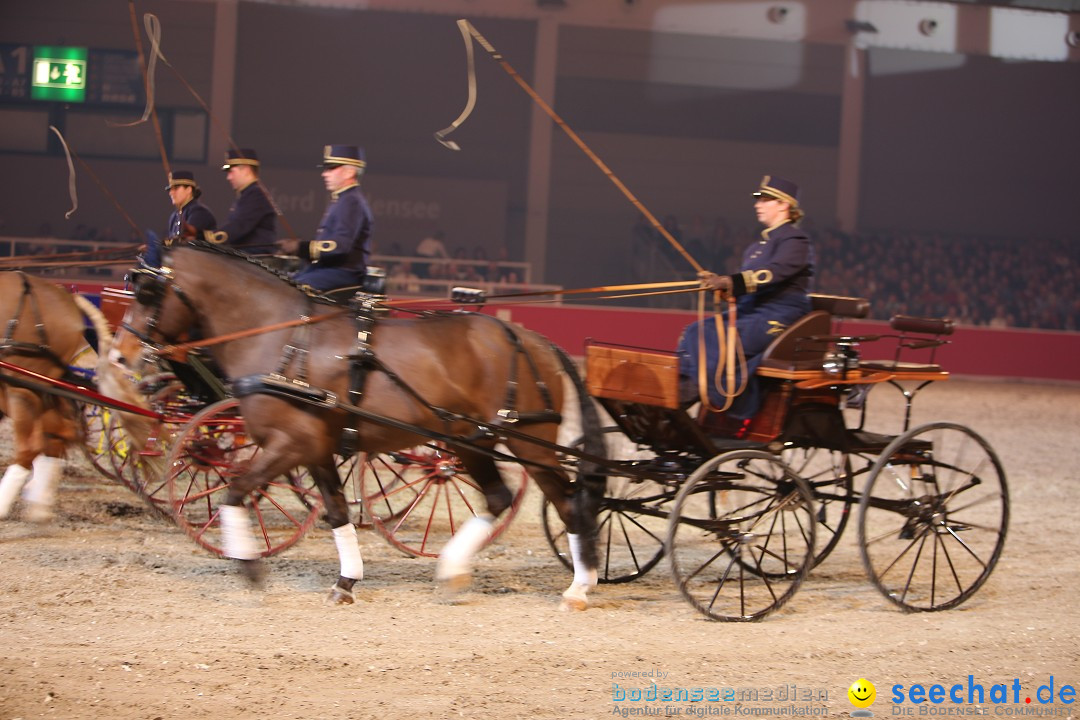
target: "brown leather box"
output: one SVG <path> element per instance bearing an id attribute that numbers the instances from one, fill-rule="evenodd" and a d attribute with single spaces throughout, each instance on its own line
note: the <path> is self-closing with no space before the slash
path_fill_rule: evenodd
<path id="1" fill-rule="evenodd" d="M 633 349 L 595 345 L 589 345 L 586 349 L 586 383 L 589 392 L 592 396 L 660 406 L 675 409 L 679 407 L 678 390 L 678 367 L 677 356 L 671 353 L 651 352 Z"/>

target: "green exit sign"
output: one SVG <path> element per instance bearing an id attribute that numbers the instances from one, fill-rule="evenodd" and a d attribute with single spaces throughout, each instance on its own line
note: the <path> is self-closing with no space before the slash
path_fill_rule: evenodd
<path id="1" fill-rule="evenodd" d="M 84 102 L 86 93 L 87 47 L 34 46 L 31 72 L 31 98 L 37 100 L 48 100 L 70 102 Z"/>

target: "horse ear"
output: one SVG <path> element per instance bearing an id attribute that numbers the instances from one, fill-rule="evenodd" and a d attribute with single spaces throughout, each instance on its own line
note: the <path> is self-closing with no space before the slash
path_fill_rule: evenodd
<path id="1" fill-rule="evenodd" d="M 134 298 L 137 303 L 148 306 L 160 304 L 164 297 L 165 291 L 165 283 L 164 279 L 152 273 L 136 273 L 134 279 L 135 284 L 134 291 Z"/>

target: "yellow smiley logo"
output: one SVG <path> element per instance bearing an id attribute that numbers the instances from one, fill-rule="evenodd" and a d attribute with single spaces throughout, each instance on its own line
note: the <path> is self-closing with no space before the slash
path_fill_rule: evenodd
<path id="1" fill-rule="evenodd" d="M 876 690 L 874 685 L 864 678 L 860 678 L 849 687 L 848 692 L 848 696 L 851 703 L 858 708 L 866 708 L 873 704 L 876 698 Z"/>

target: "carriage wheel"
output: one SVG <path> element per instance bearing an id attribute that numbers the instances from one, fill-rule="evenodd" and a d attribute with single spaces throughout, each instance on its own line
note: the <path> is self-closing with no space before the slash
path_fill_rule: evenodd
<path id="1" fill-rule="evenodd" d="M 343 456 L 335 454 L 334 458 L 337 473 L 341 482 L 342 490 L 349 508 L 350 520 L 356 527 L 370 528 L 370 522 L 366 521 L 365 512 L 363 508 L 359 485 L 360 479 L 359 468 L 361 464 L 360 455 Z M 295 470 L 296 482 L 299 486 L 315 492 L 319 492 L 312 476 L 307 468 L 302 467 Z"/>
<path id="2" fill-rule="evenodd" d="M 957 606 L 974 594 L 990 575 L 1002 551 L 1009 518 L 1009 499 L 1004 471 L 994 451 L 984 439 L 965 426 L 948 423 L 932 423 L 913 429 L 895 439 L 881 454 L 871 471 L 860 506 L 859 535 L 863 564 L 871 580 L 888 599 L 907 611 L 937 611 Z"/>
<path id="3" fill-rule="evenodd" d="M 636 477 L 608 475 L 605 495 L 597 516 L 597 548 L 599 555 L 598 581 L 605 584 L 622 583 L 636 580 L 657 565 L 664 554 L 664 541 L 669 506 L 675 495 L 661 483 Z M 545 537 L 556 556 L 567 569 L 574 570 L 565 525 L 552 504 L 545 496 L 542 500 L 541 517 Z M 656 456 L 650 449 L 639 449 L 629 454 L 614 446 L 621 440 L 629 442 L 618 427 L 607 427 L 602 430 L 608 450 L 608 457 L 625 457 L 630 463 L 647 463 Z M 572 474 L 576 473 L 577 459 L 568 459 L 562 464 Z M 585 438 L 580 438 L 570 446 L 582 450 Z"/>
<path id="4" fill-rule="evenodd" d="M 729 621 L 757 621 L 778 609 L 792 597 L 814 564 L 814 536 L 818 525 L 812 492 L 805 481 L 793 473 L 778 457 L 760 451 L 740 450 L 719 455 L 698 468 L 684 483 L 675 500 L 669 524 L 667 542 L 673 576 L 681 593 L 698 610 L 711 619 Z"/>
<path id="5" fill-rule="evenodd" d="M 838 451 L 821 448 L 789 447 L 782 450 L 781 457 L 794 473 L 806 481 L 814 495 L 816 506 L 817 529 L 815 547 L 814 567 L 820 564 L 835 548 L 848 522 L 852 506 L 856 501 L 851 456 Z"/>
<path id="6" fill-rule="evenodd" d="M 468 473 L 452 450 L 438 443 L 431 443 L 401 451 L 361 456 L 359 486 L 364 508 L 375 530 L 397 548 L 412 556 L 437 557 L 442 548 L 467 519 L 486 511 L 486 502 L 479 485 Z M 507 527 L 520 508 L 527 486 L 527 474 L 518 467 L 517 484 L 509 483 L 513 497 L 510 507 L 497 519 L 488 543 L 494 541 Z M 514 471 L 503 471 L 503 477 L 514 475 Z"/>
<path id="7" fill-rule="evenodd" d="M 90 464 L 102 475 L 114 481 L 120 480 L 115 472 L 109 455 L 108 428 L 110 417 L 114 412 L 110 409 L 99 405 L 87 403 L 78 403 L 83 430 L 84 441 L 82 447 L 85 456 Z"/>
<path id="8" fill-rule="evenodd" d="M 145 445 L 140 452 L 135 450 L 123 425 L 118 411 L 109 410 L 105 439 L 109 459 L 116 479 L 146 502 L 159 515 L 173 521 L 165 478 L 165 460 L 174 437 L 179 428 L 179 423 L 160 423 L 155 425 Z M 192 414 L 191 400 L 186 394 L 182 385 L 175 381 L 171 381 L 153 391 L 149 399 L 150 407 L 166 416 L 180 420 Z"/>
<path id="9" fill-rule="evenodd" d="M 214 403 L 199 412 L 176 434 L 165 464 L 169 504 L 178 525 L 201 546 L 221 556 L 219 510 L 232 480 L 243 474 L 261 450 L 247 434 L 245 422 L 238 412 L 239 400 L 231 398 Z M 302 480 L 301 472 L 294 471 L 269 481 L 246 498 L 244 505 L 249 511 L 262 556 L 272 555 L 293 545 L 315 524 L 322 508 L 321 494 Z"/>

